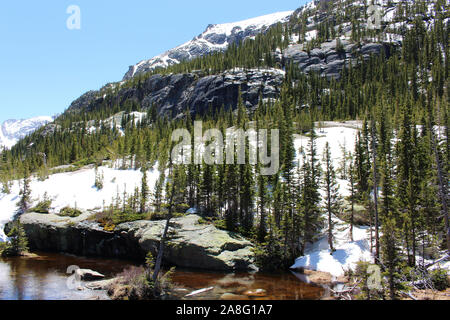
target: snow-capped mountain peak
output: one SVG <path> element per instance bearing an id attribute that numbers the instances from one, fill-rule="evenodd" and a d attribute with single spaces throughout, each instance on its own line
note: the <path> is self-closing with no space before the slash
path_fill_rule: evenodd
<path id="1" fill-rule="evenodd" d="M 34 118 L 18 120 L 7 120 L 1 124 L 0 129 L 0 147 L 3 148 L 3 147 L 10 148 L 16 144 L 20 139 L 30 134 L 42 126 L 48 123 L 53 121 L 53 118 L 48 116 L 39 116 Z"/>
<path id="2" fill-rule="evenodd" d="M 262 16 L 250 19 L 232 23 L 216 24 L 209 25 L 204 32 L 190 41 L 166 52 L 151 59 L 142 61 L 135 65 L 130 67 L 128 72 L 124 75 L 124 80 L 130 79 L 137 75 L 150 71 L 159 67 L 165 67 L 179 63 L 184 60 L 189 60 L 212 52 L 223 51 L 232 43 L 236 43 L 242 40 L 253 37 L 266 30 L 271 26 L 279 22 L 283 23 L 288 21 L 294 11 L 285 11 Z"/>

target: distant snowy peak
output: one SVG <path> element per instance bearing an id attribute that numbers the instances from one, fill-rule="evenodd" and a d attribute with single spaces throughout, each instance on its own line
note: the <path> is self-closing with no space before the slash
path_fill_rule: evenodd
<path id="1" fill-rule="evenodd" d="M 8 120 L 2 123 L 0 129 L 0 146 L 1 148 L 5 147 L 9 149 L 17 143 L 21 139 L 30 134 L 39 128 L 48 123 L 53 121 L 53 118 L 48 116 L 41 116 L 33 118 L 22 120 Z"/>
<path id="2" fill-rule="evenodd" d="M 238 22 L 212 25 L 209 25 L 204 32 L 190 41 L 166 52 L 149 60 L 144 60 L 131 67 L 124 77 L 124 81 L 130 79 L 139 74 L 147 72 L 159 67 L 165 67 L 179 63 L 185 60 L 189 60 L 212 52 L 223 51 L 232 43 L 236 43 L 242 40 L 253 37 L 266 30 L 271 26 L 280 22 L 283 23 L 288 21 L 294 11 L 287 11 L 267 15 Z"/>

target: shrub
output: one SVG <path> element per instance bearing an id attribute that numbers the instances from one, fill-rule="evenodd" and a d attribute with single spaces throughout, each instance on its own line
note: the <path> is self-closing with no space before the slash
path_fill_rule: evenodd
<path id="1" fill-rule="evenodd" d="M 165 220 L 167 218 L 167 214 L 164 212 L 153 212 L 148 215 L 149 220 L 154 221 Z"/>
<path id="2" fill-rule="evenodd" d="M 33 212 L 37 213 L 48 214 L 51 206 L 52 202 L 51 200 L 46 200 L 39 202 L 35 207 L 30 209 L 29 212 Z"/>
<path id="3" fill-rule="evenodd" d="M 70 217 L 74 218 L 79 216 L 83 213 L 81 211 L 76 208 L 66 207 L 62 209 L 61 210 L 59 214 L 60 216 L 69 217 Z"/>
<path id="4" fill-rule="evenodd" d="M 113 300 L 146 300 L 163 299 L 169 295 L 169 292 L 172 288 L 172 283 L 171 276 L 173 272 L 173 268 L 165 274 L 158 277 L 156 283 L 152 280 L 153 274 L 153 265 L 154 261 L 153 256 L 149 253 L 147 256 L 145 267 L 138 267 L 132 266 L 124 270 L 112 284 L 108 287 L 108 293 Z"/>
<path id="5" fill-rule="evenodd" d="M 114 231 L 116 226 L 122 223 L 135 221 L 147 219 L 148 216 L 140 214 L 141 213 L 123 212 L 122 210 L 112 209 L 102 211 L 95 214 L 91 219 L 99 223 L 103 227 L 105 231 Z"/>
<path id="6" fill-rule="evenodd" d="M 102 190 L 104 186 L 104 176 L 103 172 L 98 172 L 98 170 L 96 166 L 95 173 L 95 184 L 94 184 L 97 189 L 98 190 Z"/>
<path id="7" fill-rule="evenodd" d="M 431 275 L 431 280 L 435 289 L 439 291 L 443 291 L 447 289 L 450 285 L 448 280 L 447 271 L 445 270 L 437 269 L 432 271 L 431 270 L 430 277 Z"/>
<path id="8" fill-rule="evenodd" d="M 268 243 L 258 244 L 253 250 L 255 258 L 255 263 L 258 268 L 262 271 L 271 271 L 284 270 L 288 268 L 292 264 L 292 260 L 288 257 L 284 255 L 284 250 L 280 242 L 274 239 L 270 240 L 270 238 Z"/>
<path id="9" fill-rule="evenodd" d="M 222 230 L 228 230 L 227 227 L 226 221 L 225 219 L 222 219 L 214 221 L 214 226 L 219 229 Z"/>
<path id="10" fill-rule="evenodd" d="M 167 212 L 150 212 L 146 218 L 148 220 L 155 221 L 166 220 L 167 218 Z M 175 218 L 183 217 L 186 214 L 182 213 L 176 212 L 172 214 L 172 217 Z"/>

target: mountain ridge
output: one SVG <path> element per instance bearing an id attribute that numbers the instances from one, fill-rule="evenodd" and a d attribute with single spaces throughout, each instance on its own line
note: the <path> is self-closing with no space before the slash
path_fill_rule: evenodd
<path id="1" fill-rule="evenodd" d="M 3 122 L 0 127 L 0 148 L 6 147 L 8 149 L 15 145 L 18 141 L 27 135 L 30 134 L 44 125 L 53 121 L 53 117 L 47 116 L 40 116 L 27 119 L 10 119 Z"/>
<path id="2" fill-rule="evenodd" d="M 123 80 L 128 80 L 137 75 L 159 68 L 163 68 L 187 60 L 208 54 L 214 52 L 226 50 L 231 43 L 235 43 L 253 37 L 279 22 L 283 23 L 288 21 L 294 11 L 283 11 L 235 22 L 219 24 L 212 24 L 208 25 L 205 31 L 191 40 L 150 59 L 143 60 L 129 68 L 128 72 L 124 75 Z"/>

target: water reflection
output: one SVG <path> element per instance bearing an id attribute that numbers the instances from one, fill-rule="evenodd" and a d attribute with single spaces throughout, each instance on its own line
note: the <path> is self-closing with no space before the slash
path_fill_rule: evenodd
<path id="1" fill-rule="evenodd" d="M 69 255 L 40 253 L 36 257 L 0 259 L 0 300 L 75 300 L 108 299 L 104 291 L 78 290 L 69 289 L 66 284 L 67 278 L 66 270 L 68 266 L 76 265 L 82 268 L 91 269 L 104 274 L 107 278 L 111 278 L 122 272 L 125 268 L 136 264 L 128 261 L 78 257 Z M 177 269 L 172 278 L 175 285 L 175 294 L 177 299 L 191 299 L 195 300 L 208 299 L 224 299 L 228 300 L 237 299 L 249 299 L 304 300 L 319 299 L 327 293 L 324 288 L 302 282 L 294 275 L 290 273 L 274 274 L 255 274 L 245 273 L 227 274 L 216 272 L 211 272 Z M 187 294 L 203 288 L 211 288 L 210 290 L 194 296 L 186 298 Z"/>
<path id="2" fill-rule="evenodd" d="M 317 300 L 324 296 L 326 290 L 321 287 L 308 284 L 299 280 L 291 273 L 270 274 L 258 273 L 253 274 L 245 273 L 228 274 L 226 275 L 219 273 L 178 270 L 172 278 L 175 283 L 181 284 L 190 291 L 197 290 L 204 288 L 215 287 L 211 290 L 203 293 L 197 296 L 186 298 L 190 299 L 242 299 L 259 300 L 263 299 L 272 300 Z M 180 292 L 179 297 L 184 299 L 186 294 Z"/>
<path id="3" fill-rule="evenodd" d="M 71 265 L 77 265 L 82 268 L 87 268 L 96 270 L 110 277 L 122 271 L 129 263 L 121 261 L 98 259 L 89 259 L 66 255 L 52 254 L 40 254 L 36 257 L 24 258 L 14 258 L 0 259 L 0 300 L 75 300 L 98 299 L 107 299 L 106 293 L 87 290 L 77 290 L 69 289 L 66 284 L 68 275 L 66 273 L 67 267 Z"/>

